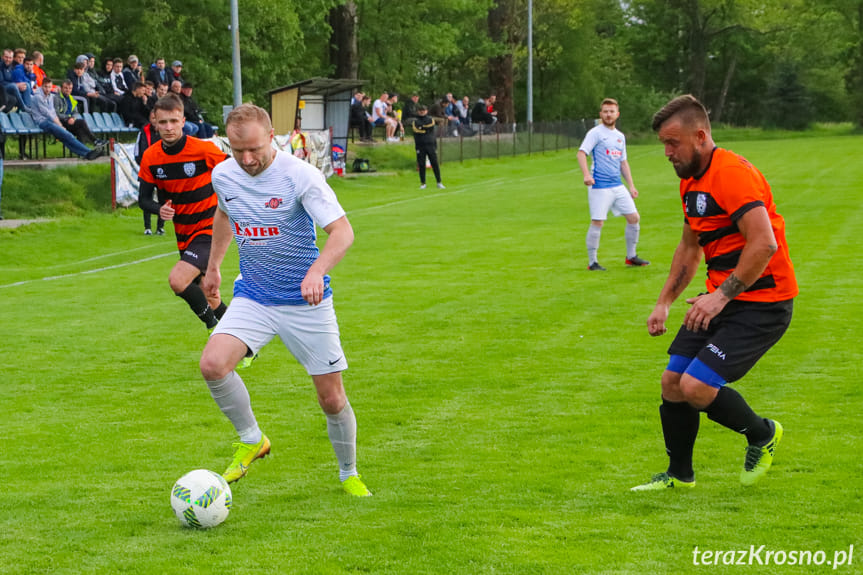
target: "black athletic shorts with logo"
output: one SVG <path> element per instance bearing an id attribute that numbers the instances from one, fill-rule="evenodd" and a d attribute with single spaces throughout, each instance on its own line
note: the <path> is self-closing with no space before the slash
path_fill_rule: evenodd
<path id="1" fill-rule="evenodd" d="M 193 238 L 185 250 L 180 251 L 180 259 L 194 266 L 205 273 L 208 266 L 208 262 L 211 248 L 212 236 L 203 234 Z"/>
<path id="2" fill-rule="evenodd" d="M 686 365 L 697 359 L 708 368 L 727 382 L 732 382 L 741 379 L 773 345 L 778 342 L 789 326 L 793 310 L 793 299 L 777 302 L 749 302 L 733 300 L 710 322 L 707 330 L 696 332 L 690 331 L 683 324 L 667 351 L 671 358 L 668 369 L 680 373 L 687 372 L 703 381 L 708 380 L 698 376 L 697 370 L 687 370 Z M 721 382 L 707 382 L 719 387 Z"/>

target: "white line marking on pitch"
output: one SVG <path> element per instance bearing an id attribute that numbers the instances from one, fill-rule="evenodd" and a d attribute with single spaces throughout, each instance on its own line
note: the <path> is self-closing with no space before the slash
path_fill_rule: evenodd
<path id="1" fill-rule="evenodd" d="M 41 266 L 45 269 L 51 269 L 70 266 L 87 263 L 98 260 L 113 257 L 115 256 L 151 248 L 156 247 L 163 247 L 156 244 L 144 246 L 101 255 L 86 259 L 72 262 L 66 262 L 49 266 Z M 22 268 L 17 267 L 0 267 L 3 271 L 17 271 Z"/>
<path id="2" fill-rule="evenodd" d="M 0 285 L 0 289 L 16 286 L 24 285 L 41 281 L 49 281 L 73 277 L 81 275 L 90 274 L 125 267 L 158 259 L 177 254 L 173 251 L 171 252 L 162 254 L 134 261 L 95 269 L 72 273 L 54 276 L 50 276 L 46 277 Z"/>
<path id="3" fill-rule="evenodd" d="M 445 196 L 459 194 L 479 188 L 497 187 L 504 183 L 524 182 L 562 174 L 558 173 L 552 174 L 550 173 L 531 177 L 516 179 L 497 178 L 447 191 L 409 198 L 356 210 L 349 212 L 351 215 L 365 213 L 402 204 Z M 49 281 L 96 273 L 130 266 L 166 257 L 177 253 L 174 251 L 130 262 L 83 271 L 22 281 L 0 285 L 0 289 L 24 285 L 41 281 Z M 76 263 L 83 263 L 151 247 L 154 246 L 145 246 L 140 248 L 136 248 L 83 260 Z M 572 173 L 575 169 L 565 171 L 563 174 Z"/>

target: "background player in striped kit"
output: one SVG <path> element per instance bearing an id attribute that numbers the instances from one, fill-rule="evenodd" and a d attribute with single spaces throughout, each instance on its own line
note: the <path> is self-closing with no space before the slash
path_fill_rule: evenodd
<path id="1" fill-rule="evenodd" d="M 635 207 L 634 198 L 638 197 L 638 192 L 634 185 L 626 153 L 625 136 L 615 127 L 619 114 L 619 107 L 616 100 L 609 98 L 602 101 L 600 112 L 601 124 L 591 129 L 586 135 L 576 155 L 588 192 L 591 221 L 586 238 L 589 263 L 588 269 L 592 271 L 606 271 L 604 267 L 597 262 L 597 254 L 602 228 L 610 209 L 614 215 L 623 215 L 627 222 L 625 234 L 627 252 L 625 262 L 628 266 L 647 266 L 649 262 L 639 257 L 636 252 L 640 229 L 640 217 Z M 593 162 L 590 171 L 587 164 L 587 155 L 592 156 Z M 625 187 L 621 180 L 621 173 L 629 188 Z"/>
<path id="2" fill-rule="evenodd" d="M 213 248 L 203 287 L 207 294 L 217 294 L 221 279 L 219 269 L 233 236 L 238 246 L 240 275 L 234 284 L 234 297 L 204 350 L 199 366 L 215 401 L 240 435 L 233 460 L 223 475 L 230 483 L 244 477 L 251 462 L 270 453 L 270 441 L 257 424 L 245 384 L 233 368 L 246 354 L 255 354 L 277 334 L 312 378 L 320 405 L 326 416 L 328 433 L 339 463 L 339 477 L 345 491 L 358 497 L 371 495 L 356 471 L 356 418 L 344 390 L 341 373 L 347 367 L 332 301 L 328 272 L 340 261 L 354 240 L 353 230 L 335 196 L 320 171 L 304 161 L 272 148 L 273 130 L 267 111 L 246 103 L 233 110 L 225 120 L 233 157 L 213 169 L 213 182 L 219 203 L 214 219 Z M 329 235 L 322 252 L 316 246 L 316 223 Z"/>
<path id="3" fill-rule="evenodd" d="M 146 212 L 158 213 L 162 220 L 173 221 L 180 258 L 169 274 L 169 283 L 175 294 L 184 299 L 192 310 L 209 329 L 213 329 L 226 309 L 217 291 L 206 295 L 199 286 L 202 274 L 206 271 L 210 252 L 213 222 L 217 201 L 211 184 L 211 170 L 228 156 L 213 144 L 182 134 L 185 121 L 183 103 L 177 95 L 168 94 L 157 101 L 154 107 L 155 118 L 162 141 L 144 150 L 139 169 L 139 206 Z M 154 191 L 158 193 L 159 202 L 153 200 Z"/>

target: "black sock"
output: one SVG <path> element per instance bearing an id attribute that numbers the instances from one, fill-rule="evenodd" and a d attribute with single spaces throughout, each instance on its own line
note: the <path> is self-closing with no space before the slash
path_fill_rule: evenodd
<path id="1" fill-rule="evenodd" d="M 225 302 L 220 302 L 219 306 L 215 309 L 213 310 L 215 316 L 217 320 L 220 320 L 223 316 L 227 309 L 227 306 L 223 303 Z"/>
<path id="2" fill-rule="evenodd" d="M 751 408 L 737 391 L 724 385 L 720 390 L 713 402 L 704 409 L 710 419 L 738 433 L 745 434 L 750 444 L 758 445 L 769 441 L 773 434 L 772 428 L 766 419 L 759 417 Z"/>
<path id="3" fill-rule="evenodd" d="M 197 284 L 193 282 L 181 293 L 177 295 L 186 301 L 191 309 L 206 325 L 208 329 L 215 327 L 218 322 L 213 311 L 207 301 L 206 297 L 201 289 Z"/>
<path id="4" fill-rule="evenodd" d="M 669 459 L 668 474 L 683 481 L 694 481 L 694 473 L 692 463 L 692 453 L 700 422 L 700 412 L 686 402 L 672 402 L 664 398 L 660 410 L 660 414 L 664 438 Z"/>

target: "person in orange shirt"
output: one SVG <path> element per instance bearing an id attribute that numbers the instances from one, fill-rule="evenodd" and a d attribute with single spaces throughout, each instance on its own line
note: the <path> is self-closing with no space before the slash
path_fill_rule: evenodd
<path id="1" fill-rule="evenodd" d="M 229 157 L 212 143 L 185 135 L 182 130 L 185 122 L 183 102 L 174 94 L 169 94 L 157 100 L 154 110 L 155 120 L 161 141 L 150 146 L 143 152 L 139 170 L 139 205 L 143 210 L 157 214 L 165 221 L 173 221 L 180 258 L 169 274 L 169 284 L 174 293 L 187 302 L 190 308 L 210 331 L 215 327 L 227 308 L 217 292 L 206 296 L 199 285 L 207 269 L 211 246 L 213 219 L 218 201 L 212 186 L 211 174 L 214 167 Z M 159 201 L 153 200 L 156 193 Z"/>
<path id="2" fill-rule="evenodd" d="M 670 272 L 646 325 L 651 336 L 664 335 L 671 304 L 682 294 L 697 272 L 703 251 L 708 269 L 707 292 L 686 300 L 691 306 L 668 352 L 670 359 L 661 379 L 662 397 L 660 416 L 669 462 L 668 471 L 655 475 L 648 483 L 634 487 L 633 491 L 695 486 L 692 455 L 702 410 L 712 420 L 747 437 L 748 442 L 740 482 L 751 486 L 770 469 L 783 429 L 779 422 L 757 415 L 738 392 L 726 384 L 742 378 L 783 335 L 791 321 L 793 301 L 798 289 L 788 249 L 783 218 L 777 213 L 770 187 L 763 175 L 743 157 L 715 146 L 706 108 L 691 94 L 670 101 L 654 116 L 653 125 L 678 176 L 684 217 L 683 234 L 672 261 Z"/>

